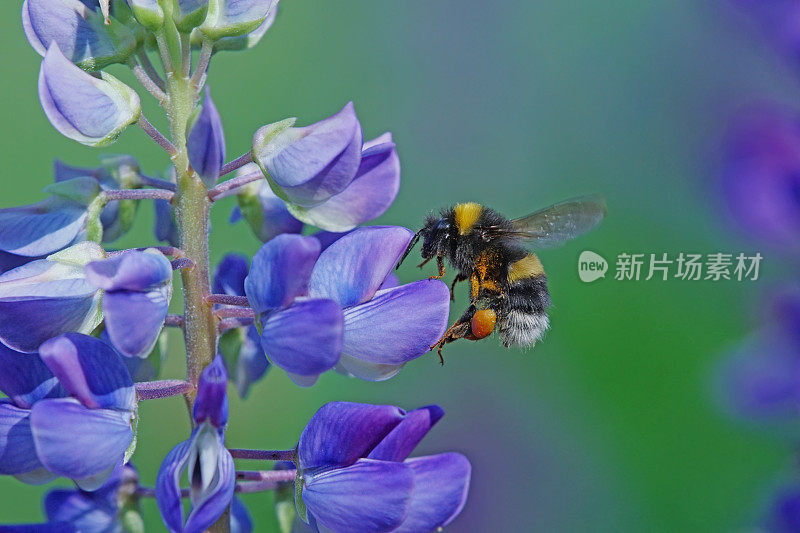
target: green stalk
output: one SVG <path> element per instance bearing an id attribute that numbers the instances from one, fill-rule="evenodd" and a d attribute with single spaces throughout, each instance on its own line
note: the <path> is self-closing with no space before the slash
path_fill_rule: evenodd
<path id="1" fill-rule="evenodd" d="M 216 350 L 216 322 L 212 312 L 212 305 L 206 302 L 205 297 L 211 293 L 209 255 L 209 213 L 211 204 L 206 186 L 190 166 L 187 147 L 187 125 L 198 103 L 198 92 L 182 65 L 191 61 L 189 49 L 180 50 L 180 40 L 174 42 L 163 33 L 158 43 L 170 53 L 177 44 L 180 61 L 176 61 L 175 53 L 171 53 L 171 68 L 167 68 L 166 92 L 167 100 L 164 105 L 169 123 L 171 140 L 177 151 L 171 158 L 176 170 L 177 188 L 173 201 L 180 238 L 180 245 L 186 257 L 194 262 L 194 268 L 181 269 L 184 304 L 184 336 L 186 351 L 187 381 L 196 386 L 184 395 L 190 417 L 196 396 L 196 389 L 201 373 L 213 360 Z M 230 510 L 228 509 L 207 531 L 214 533 L 229 533 Z M 168 17 L 166 32 L 174 29 L 171 18 Z"/>
<path id="2" fill-rule="evenodd" d="M 167 75 L 167 89 L 168 99 L 165 106 L 170 126 L 171 140 L 177 151 L 172 158 L 177 173 L 177 191 L 173 200 L 182 249 L 196 267 L 181 270 L 185 311 L 185 322 L 184 333 L 187 355 L 187 380 L 197 386 L 201 372 L 213 360 L 216 346 L 216 327 L 211 305 L 205 302 L 205 296 L 211 292 L 208 242 L 209 236 L 209 214 L 210 202 L 207 196 L 207 190 L 201 179 L 190 167 L 186 143 L 187 123 L 197 104 L 196 93 L 188 79 L 170 71 Z M 191 409 L 196 394 L 192 391 L 186 395 L 187 406 Z"/>

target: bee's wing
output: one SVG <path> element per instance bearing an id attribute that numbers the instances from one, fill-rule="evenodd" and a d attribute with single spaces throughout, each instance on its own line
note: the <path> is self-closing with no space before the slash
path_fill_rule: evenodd
<path id="1" fill-rule="evenodd" d="M 550 248 L 558 246 L 595 228 L 602 220 L 607 212 L 604 199 L 597 195 L 569 199 L 512 221 L 512 227 L 510 231 L 497 228 L 492 237 L 508 237 L 520 240 L 534 248 Z"/>

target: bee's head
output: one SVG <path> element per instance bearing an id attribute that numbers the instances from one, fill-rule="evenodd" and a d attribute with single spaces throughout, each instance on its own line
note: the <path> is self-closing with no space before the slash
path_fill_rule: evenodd
<path id="1" fill-rule="evenodd" d="M 450 238 L 450 233 L 451 225 L 448 219 L 443 217 L 439 218 L 429 217 L 420 233 L 423 243 L 421 253 L 423 259 L 429 259 L 437 255 L 442 255 Z"/>
<path id="2" fill-rule="evenodd" d="M 423 227 L 415 234 L 397 265 L 396 268 L 400 266 L 419 240 L 422 239 L 423 243 L 421 253 L 422 259 L 429 259 L 439 254 L 439 250 L 444 251 L 450 236 L 450 222 L 445 218 L 439 218 L 431 215 L 427 218 Z"/>

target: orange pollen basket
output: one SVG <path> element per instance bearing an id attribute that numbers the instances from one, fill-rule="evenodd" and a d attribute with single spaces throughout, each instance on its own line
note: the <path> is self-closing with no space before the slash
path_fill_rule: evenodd
<path id="1" fill-rule="evenodd" d="M 496 322 L 496 313 L 491 309 L 485 309 L 476 311 L 471 320 L 471 332 L 476 339 L 481 339 L 486 337 L 492 333 Z"/>

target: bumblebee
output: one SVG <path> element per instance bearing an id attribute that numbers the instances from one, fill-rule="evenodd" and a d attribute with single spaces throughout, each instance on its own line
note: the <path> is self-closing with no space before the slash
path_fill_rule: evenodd
<path id="1" fill-rule="evenodd" d="M 547 310 L 551 302 L 545 273 L 539 258 L 528 248 L 547 248 L 560 245 L 595 228 L 606 214 L 605 202 L 600 196 L 586 196 L 561 202 L 518 219 L 510 220 L 493 210 L 473 202 L 459 204 L 441 211 L 439 216 L 429 215 L 421 230 L 417 232 L 397 265 L 398 268 L 421 238 L 422 242 L 420 269 L 435 257 L 439 274 L 430 278 L 441 279 L 445 273 L 445 259 L 458 271 L 449 290 L 453 301 L 456 283 L 469 280 L 470 304 L 466 311 L 430 349 L 436 349 L 442 363 L 442 347 L 458 339 L 479 340 L 497 331 L 504 346 L 533 347 L 549 327 Z"/>

